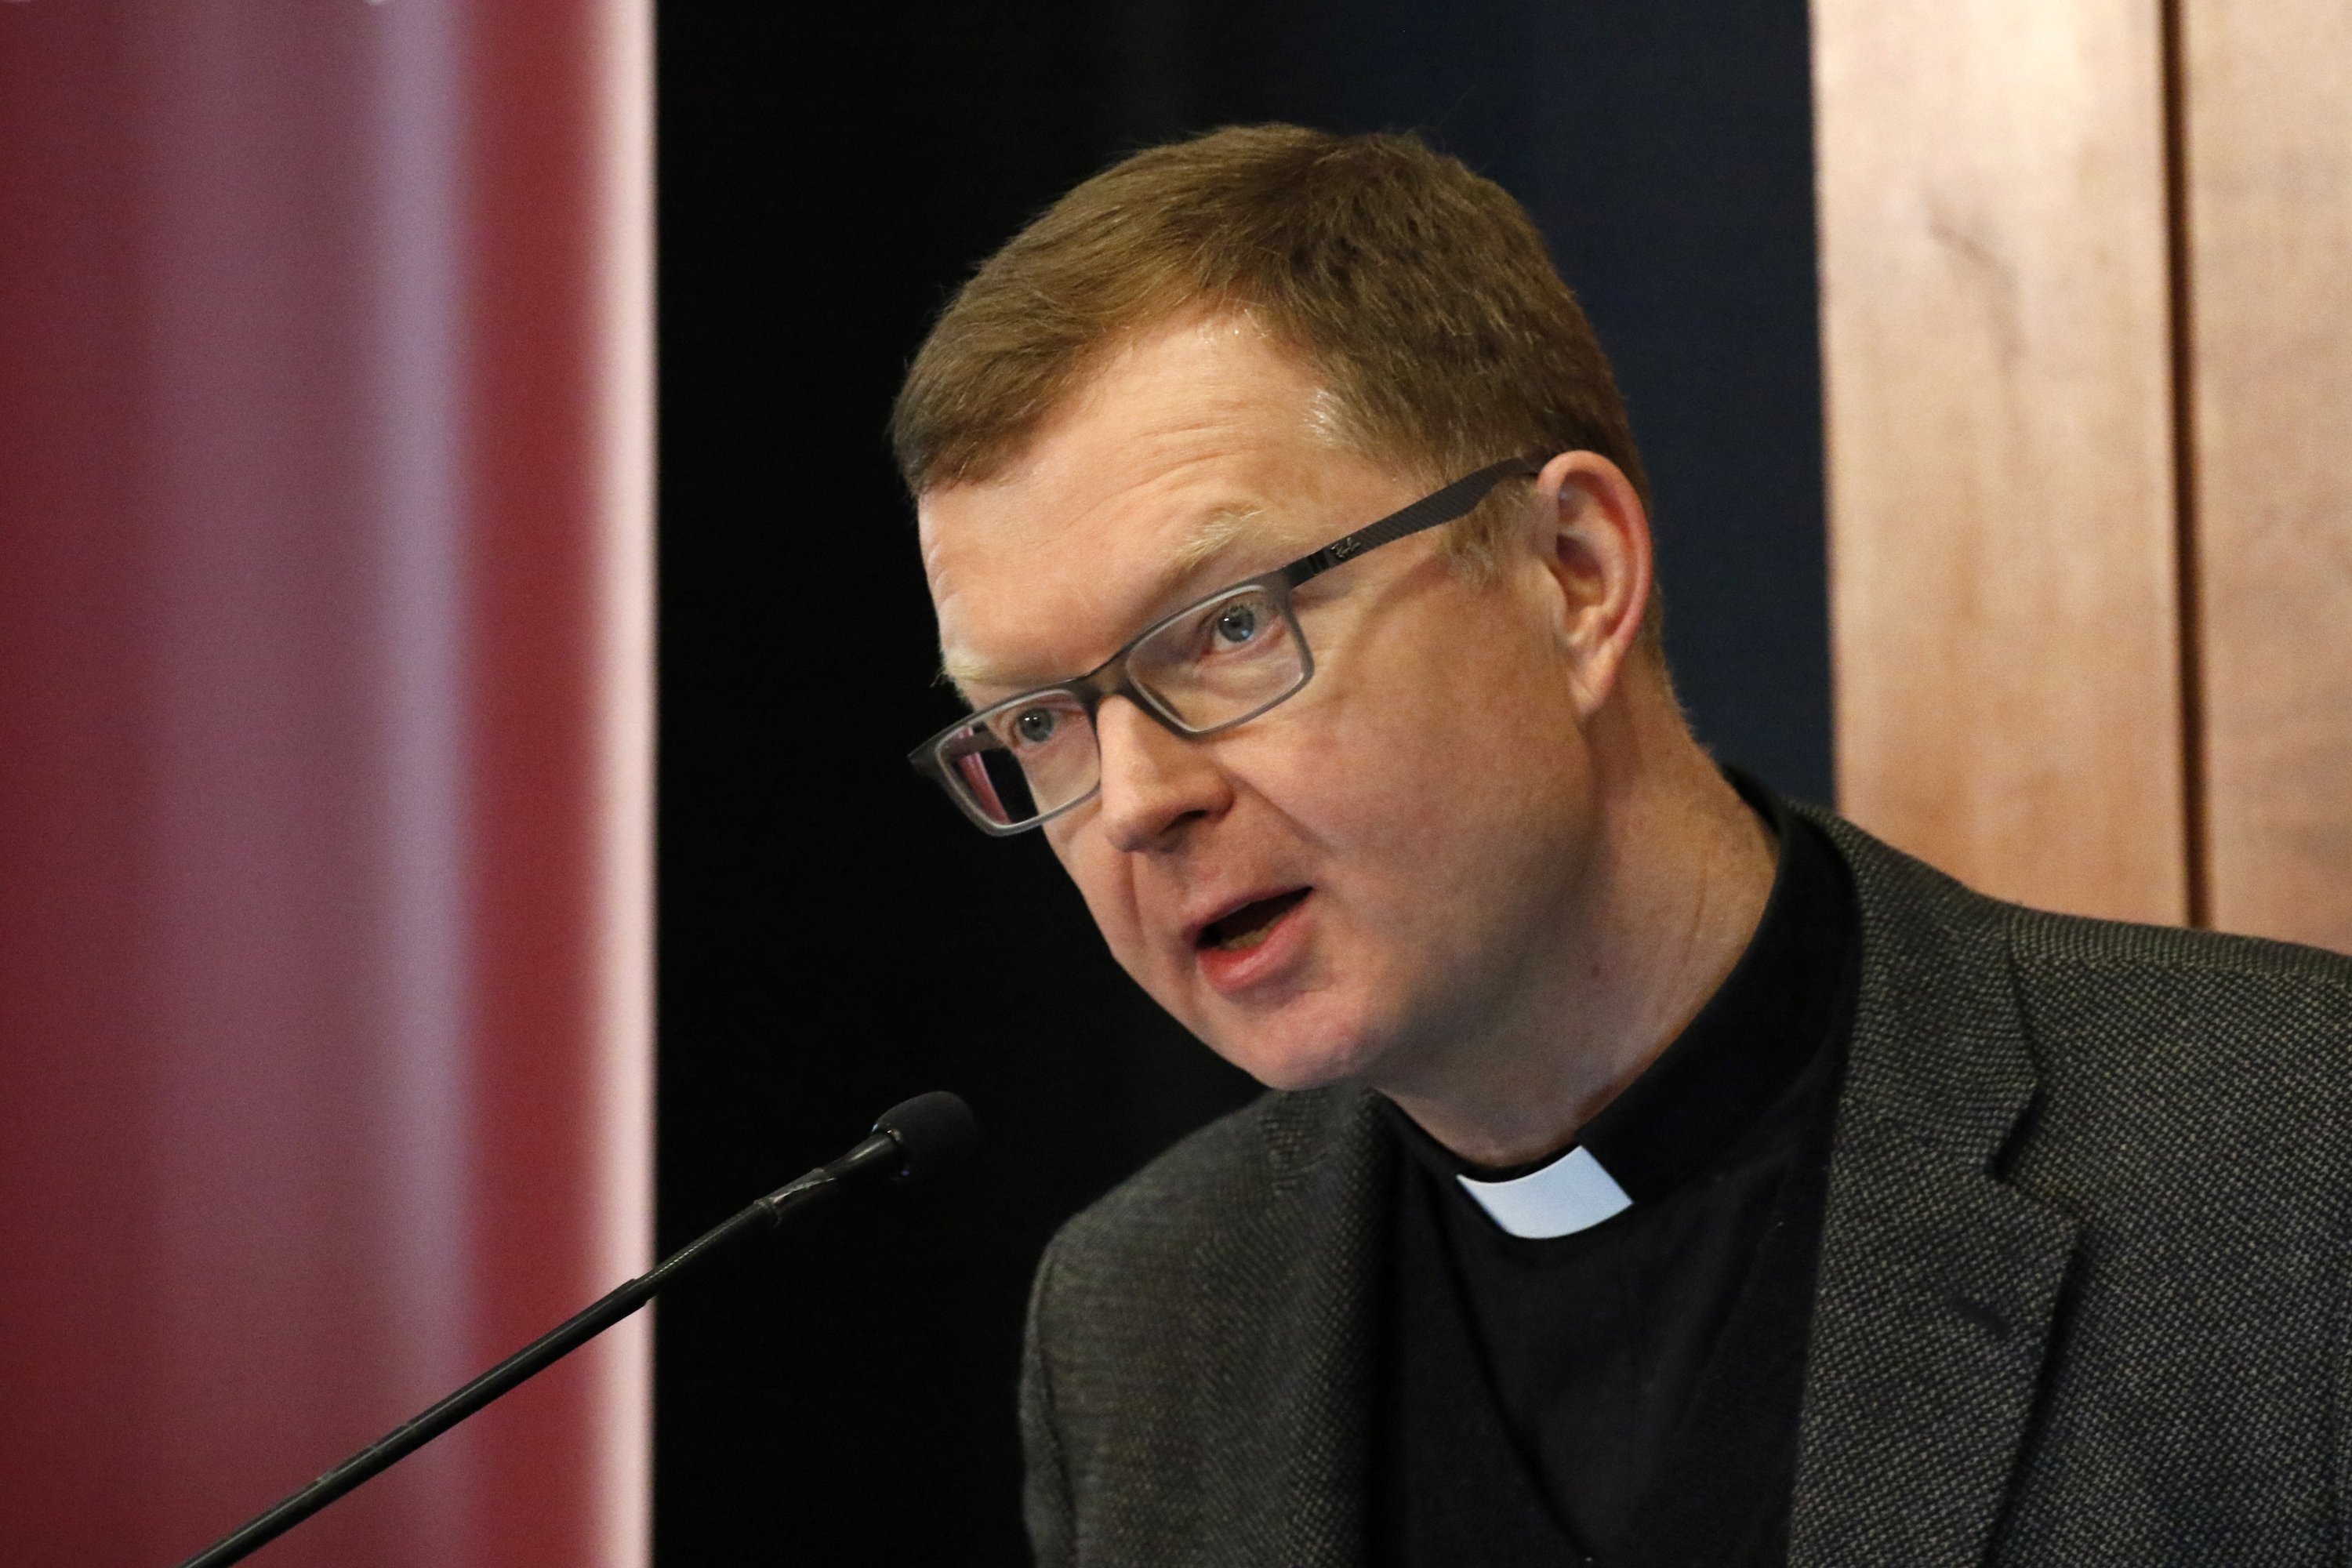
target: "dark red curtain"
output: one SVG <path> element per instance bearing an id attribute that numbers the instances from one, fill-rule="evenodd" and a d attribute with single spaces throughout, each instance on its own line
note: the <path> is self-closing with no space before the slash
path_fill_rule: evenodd
<path id="1" fill-rule="evenodd" d="M 21 1563 L 174 1562 L 641 1266 L 648 1237 L 647 23 L 625 0 L 32 0 L 0 5 L 0 1560 Z M 261 1555 L 264 1563 L 556 1565 L 643 1560 L 646 1343 L 640 1324 L 557 1371 Z"/>

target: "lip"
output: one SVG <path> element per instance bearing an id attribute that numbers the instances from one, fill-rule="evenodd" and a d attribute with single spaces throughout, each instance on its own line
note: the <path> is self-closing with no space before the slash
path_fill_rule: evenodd
<path id="1" fill-rule="evenodd" d="M 1280 897 L 1310 886 L 1297 883 L 1276 883 L 1263 885 L 1223 900 L 1190 919 L 1182 929 L 1182 940 L 1188 947 L 1198 950 L 1207 929 L 1252 904 Z"/>
<path id="2" fill-rule="evenodd" d="M 1306 896 L 1268 926 L 1263 938 L 1251 948 L 1234 951 L 1202 945 L 1200 938 L 1208 927 L 1250 904 L 1302 889 L 1299 885 L 1272 887 L 1226 902 L 1186 928 L 1186 942 L 1202 976 L 1219 994 L 1233 996 L 1266 983 L 1296 964 L 1306 950 L 1315 901 L 1313 887 L 1305 888 Z"/>

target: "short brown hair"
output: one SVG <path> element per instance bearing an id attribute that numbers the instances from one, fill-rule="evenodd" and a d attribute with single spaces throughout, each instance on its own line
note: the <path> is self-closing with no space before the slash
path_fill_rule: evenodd
<path id="1" fill-rule="evenodd" d="M 1504 190 L 1409 134 L 1344 135 L 1278 124 L 1230 128 L 1137 153 L 1073 189 L 988 259 L 949 303 L 914 360 L 893 412 L 893 448 L 910 491 L 988 479 L 1016 459 L 1042 425 L 1119 342 L 1193 309 L 1239 310 L 1297 353 L 1327 382 L 1346 439 L 1369 458 L 1402 461 L 1438 484 L 1503 458 L 1588 448 L 1616 463 L 1648 508 L 1651 496 L 1615 380 L 1588 321 L 1526 211 Z M 1458 560 L 1487 559 L 1493 526 L 1475 513 L 1448 540 Z M 1644 632 L 1654 638 L 1654 595 Z"/>

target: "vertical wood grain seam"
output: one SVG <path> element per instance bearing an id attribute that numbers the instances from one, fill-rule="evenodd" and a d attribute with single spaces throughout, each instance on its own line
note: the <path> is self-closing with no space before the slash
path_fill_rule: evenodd
<path id="1" fill-rule="evenodd" d="M 2160 0 L 2170 354 L 2179 705 L 2180 735 L 2183 856 L 2188 924 L 2204 927 L 2210 920 L 2199 540 L 2194 312 L 2186 64 L 2182 11 L 2189 0 Z"/>

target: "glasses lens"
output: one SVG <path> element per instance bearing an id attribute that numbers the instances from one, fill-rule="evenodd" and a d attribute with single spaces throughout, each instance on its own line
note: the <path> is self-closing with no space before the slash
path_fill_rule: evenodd
<path id="1" fill-rule="evenodd" d="M 1196 605 L 1155 630 L 1129 655 L 1129 677 L 1181 723 L 1192 730 L 1210 730 L 1253 715 L 1295 691 L 1306 679 L 1308 668 L 1298 630 L 1276 595 L 1263 587 L 1245 586 Z"/>
<path id="2" fill-rule="evenodd" d="M 960 796 L 983 819 L 1002 826 L 1017 826 L 1052 813 L 1083 797 L 1096 786 L 1099 761 L 1090 719 L 1077 698 L 1057 692 L 1018 700 L 980 712 L 940 743 L 939 757 Z"/>

